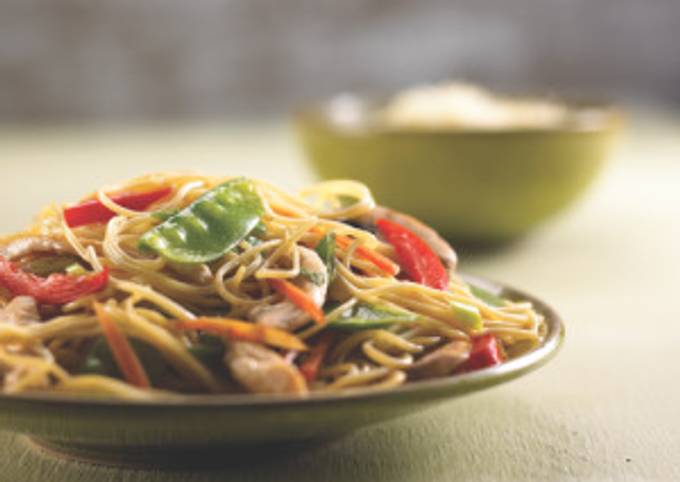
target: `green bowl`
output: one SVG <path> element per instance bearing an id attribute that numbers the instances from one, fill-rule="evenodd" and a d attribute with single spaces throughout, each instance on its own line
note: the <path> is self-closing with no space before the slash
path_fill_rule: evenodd
<path id="1" fill-rule="evenodd" d="M 531 129 L 476 130 L 472 129 L 422 130 L 391 129 L 366 120 L 379 104 L 362 97 L 343 96 L 303 111 L 296 117 L 296 125 L 303 148 L 321 179 L 352 178 L 366 183 L 380 204 L 406 212 L 425 221 L 450 240 L 472 244 L 490 244 L 514 239 L 524 234 L 561 210 L 580 196 L 602 168 L 621 122 L 621 116 L 609 106 L 590 104 L 571 104 L 575 121 L 557 128 Z"/>
<path id="2" fill-rule="evenodd" d="M 381 422 L 514 379 L 543 365 L 555 354 L 563 339 L 564 329 L 558 315 L 549 306 L 526 293 L 478 278 L 466 277 L 468 282 L 510 299 L 531 301 L 546 318 L 547 334 L 541 345 L 533 351 L 495 367 L 439 379 L 412 383 L 390 390 L 348 390 L 339 394 L 316 394 L 307 398 L 271 397 L 248 395 L 196 395 L 151 402 L 127 401 L 63 396 L 52 394 L 0 395 L 0 430 L 17 432 L 29 436 L 32 442 L 55 453 L 95 462 L 153 465 L 162 464 L 166 466 L 195 454 L 212 455 L 222 459 L 236 448 L 273 447 L 278 451 L 294 442 L 315 441 L 339 436 L 364 426 Z"/>

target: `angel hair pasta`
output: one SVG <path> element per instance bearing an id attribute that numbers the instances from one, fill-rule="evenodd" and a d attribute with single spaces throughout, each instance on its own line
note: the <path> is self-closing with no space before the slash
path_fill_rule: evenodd
<path id="1" fill-rule="evenodd" d="M 73 204 L 48 206 L 26 230 L 0 239 L 0 386 L 3 392 L 54 391 L 132 399 L 152 399 L 179 393 L 242 393 L 302 395 L 356 388 L 386 388 L 488 367 L 530 351 L 540 343 L 544 332 L 543 317 L 528 302 L 504 300 L 468 284 L 456 274 L 456 253 L 435 231 L 410 216 L 376 205 L 366 185 L 346 180 L 321 182 L 293 196 L 267 183 L 251 179 L 161 172 L 103 188 Z"/>

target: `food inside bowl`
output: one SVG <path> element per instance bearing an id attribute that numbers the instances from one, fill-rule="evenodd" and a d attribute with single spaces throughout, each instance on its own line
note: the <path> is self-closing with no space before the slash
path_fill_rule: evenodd
<path id="1" fill-rule="evenodd" d="M 569 121 L 573 114 L 567 106 L 559 102 L 536 98 L 503 96 L 474 85 L 459 83 L 446 83 L 442 84 L 414 87 L 395 95 L 377 115 L 381 123 L 390 127 L 416 129 L 425 129 L 467 128 L 482 129 L 527 128 L 547 128 L 559 126 Z"/>
<path id="2" fill-rule="evenodd" d="M 408 215 L 375 204 L 368 187 L 353 181 L 326 181 L 291 195 L 267 183 L 247 178 L 159 173 L 103 188 L 71 205 L 46 207 L 28 229 L 0 240 L 0 385 L 4 393 L 47 391 L 136 399 L 154 399 L 177 393 L 242 393 L 303 395 L 363 387 L 384 388 L 476 370 L 504 363 L 539 346 L 546 330 L 543 318 L 528 302 L 506 300 L 466 283 L 456 272 L 457 254 L 436 232 Z"/>

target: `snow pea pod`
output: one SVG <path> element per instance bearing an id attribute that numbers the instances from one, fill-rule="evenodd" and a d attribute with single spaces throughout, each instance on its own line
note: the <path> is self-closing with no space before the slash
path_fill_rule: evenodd
<path id="1" fill-rule="evenodd" d="M 328 277 L 328 281 L 331 282 L 335 277 L 335 261 L 336 239 L 335 233 L 329 232 L 320 240 L 315 249 L 315 250 L 326 266 Z"/>
<path id="2" fill-rule="evenodd" d="M 258 226 L 264 211 L 261 199 L 257 193 L 253 182 L 244 178 L 236 178 L 215 187 L 188 206 L 145 233 L 140 238 L 139 245 L 141 249 L 154 251 L 172 261 L 180 263 L 204 263 L 218 258 L 230 250 Z"/>
<path id="3" fill-rule="evenodd" d="M 352 331 L 368 329 L 374 329 L 385 328 L 396 323 L 409 323 L 417 320 L 417 315 L 409 312 L 396 310 L 386 306 L 358 304 L 343 313 L 340 317 L 329 323 L 329 328 Z"/>

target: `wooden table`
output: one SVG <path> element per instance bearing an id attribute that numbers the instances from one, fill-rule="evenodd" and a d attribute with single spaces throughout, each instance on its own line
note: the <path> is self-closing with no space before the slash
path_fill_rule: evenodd
<path id="1" fill-rule="evenodd" d="M 668 122 L 634 124 L 619 154 L 592 191 L 572 209 L 525 240 L 502 251 L 463 258 L 462 269 L 515 284 L 548 300 L 560 311 L 567 323 L 567 339 L 563 351 L 551 364 L 526 378 L 390 423 L 362 430 L 351 436 L 294 454 L 228 466 L 170 471 L 136 470 L 88 465 L 61 460 L 30 448 L 22 438 L 0 433 L 0 482 L 88 481 L 250 481 L 291 480 L 296 482 L 339 481 L 427 481 L 680 480 L 680 204 L 680 123 Z M 3 231 L 18 229 L 43 203 L 74 199 L 99 185 L 151 170 L 187 169 L 258 176 L 293 189 L 313 180 L 296 150 L 290 133 L 280 126 L 203 125 L 194 127 L 42 129 L 0 129 L 0 175 L 5 184 L 0 194 Z"/>

